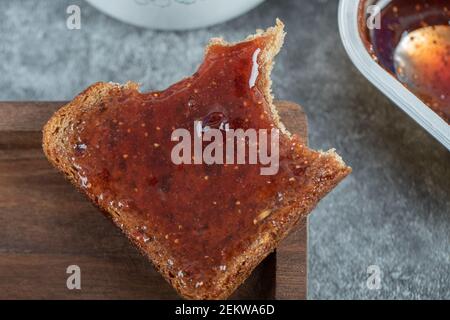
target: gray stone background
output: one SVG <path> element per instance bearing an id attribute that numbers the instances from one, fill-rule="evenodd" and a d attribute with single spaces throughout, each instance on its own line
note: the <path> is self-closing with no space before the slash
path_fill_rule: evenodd
<path id="1" fill-rule="evenodd" d="M 80 0 L 22 0 L 4 1 L 0 2 L 0 100 L 61 100 L 70 99 L 90 84 L 99 80 L 121 82 L 132 80 L 141 82 L 144 89 L 162 89 L 194 71 L 202 59 L 203 47 L 211 36 L 223 36 L 229 40 L 239 40 L 258 28 L 270 26 L 278 16 L 286 23 L 288 35 L 284 49 L 278 58 L 273 76 L 275 96 L 295 101 L 303 105 L 309 117 L 311 146 L 325 150 L 333 146 L 354 169 L 353 174 L 321 202 L 310 218 L 309 261 L 309 298 L 318 299 L 409 299 L 450 298 L 450 153 L 367 81 L 353 66 L 341 45 L 337 24 L 338 0 L 270 0 L 244 16 L 215 27 L 187 32 L 159 32 L 133 27 L 111 19 Z M 66 9 L 69 4 L 78 4 L 82 11 L 82 30 L 68 31 L 65 24 Z M 371 292 L 366 285 L 368 265 L 378 265 L 382 270 L 381 290 Z"/>

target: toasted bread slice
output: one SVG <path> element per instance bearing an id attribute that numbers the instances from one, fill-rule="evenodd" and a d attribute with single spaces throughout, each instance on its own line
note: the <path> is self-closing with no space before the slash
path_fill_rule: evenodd
<path id="1" fill-rule="evenodd" d="M 140 93 L 136 83 L 124 84 L 96 83 L 54 114 L 43 129 L 43 149 L 50 162 L 107 214 L 183 297 L 191 299 L 223 299 L 229 297 L 254 269 L 316 204 L 327 193 L 351 171 L 334 151 L 319 152 L 308 149 L 297 136 L 289 133 L 280 121 L 275 107 L 272 102 L 270 74 L 274 57 L 281 48 L 284 37 L 283 24 L 278 20 L 276 26 L 252 36 L 240 43 L 230 44 L 220 39 L 213 39 L 207 47 L 204 61 L 197 73 L 161 92 Z M 196 135 L 194 122 L 201 119 L 210 126 L 222 128 L 225 123 L 231 128 L 280 130 L 279 169 L 275 175 L 261 175 L 260 165 L 250 164 L 174 164 L 170 156 L 175 144 L 170 137 L 176 128 L 183 128 Z"/>

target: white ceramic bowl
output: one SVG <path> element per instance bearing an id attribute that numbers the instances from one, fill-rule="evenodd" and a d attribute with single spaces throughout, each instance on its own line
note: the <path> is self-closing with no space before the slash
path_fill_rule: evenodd
<path id="1" fill-rule="evenodd" d="M 122 21 L 138 26 L 163 30 L 181 30 L 198 28 L 220 23 L 238 16 L 248 11 L 265 0 L 86 0 L 92 5 L 107 14 Z"/>

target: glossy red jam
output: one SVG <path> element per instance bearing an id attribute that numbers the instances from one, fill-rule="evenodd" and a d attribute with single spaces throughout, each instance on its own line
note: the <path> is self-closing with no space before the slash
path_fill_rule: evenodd
<path id="1" fill-rule="evenodd" d="M 450 120 L 450 0 L 400 0 L 380 1 L 368 0 L 362 2 L 361 22 L 362 36 L 368 49 L 379 64 L 392 74 L 449 124 Z M 382 27 L 369 29 L 365 23 L 368 16 L 364 11 L 367 5 L 379 4 L 381 11 L 380 21 Z"/>

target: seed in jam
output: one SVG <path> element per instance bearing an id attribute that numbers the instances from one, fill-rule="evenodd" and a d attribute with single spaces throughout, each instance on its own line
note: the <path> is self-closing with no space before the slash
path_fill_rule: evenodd
<path id="1" fill-rule="evenodd" d="M 361 34 L 369 51 L 377 62 L 400 81 L 411 91 L 448 123 L 450 122 L 450 0 L 395 0 L 383 1 L 366 0 L 365 5 L 379 5 L 381 10 L 381 28 L 365 29 Z"/>

